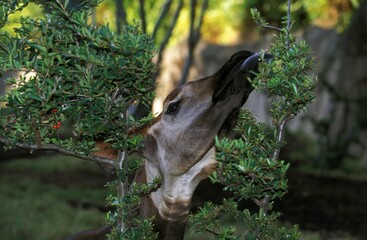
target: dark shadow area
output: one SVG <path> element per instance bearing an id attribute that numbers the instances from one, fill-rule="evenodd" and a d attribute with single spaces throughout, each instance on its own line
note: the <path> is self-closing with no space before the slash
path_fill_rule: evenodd
<path id="1" fill-rule="evenodd" d="M 288 193 L 280 200 L 275 201 L 274 210 L 282 212 L 281 221 L 292 224 L 297 224 L 301 230 L 324 232 L 332 232 L 337 235 L 343 233 L 347 233 L 359 239 L 363 239 L 367 234 L 366 223 L 367 225 L 367 180 L 354 180 L 314 175 L 303 173 L 297 169 L 291 168 L 288 173 L 289 181 Z M 221 203 L 223 196 L 229 198 L 231 193 L 222 191 L 222 186 L 218 184 L 211 184 L 208 179 L 200 184 L 195 193 L 196 194 L 193 203 L 194 209 L 201 206 L 204 201 L 211 201 L 217 204 Z M 258 207 L 252 202 L 248 201 L 241 202 L 242 208 L 247 208 L 253 211 L 258 211 Z"/>

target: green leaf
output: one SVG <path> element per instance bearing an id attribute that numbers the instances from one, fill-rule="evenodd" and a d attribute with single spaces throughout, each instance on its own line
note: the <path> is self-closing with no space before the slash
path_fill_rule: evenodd
<path id="1" fill-rule="evenodd" d="M 44 100 L 37 95 L 33 93 L 32 92 L 29 96 L 30 98 L 35 100 L 41 102 Z"/>
<path id="2" fill-rule="evenodd" d="M 298 97 L 299 95 L 297 87 L 295 83 L 290 84 L 292 85 L 292 88 L 296 96 Z"/>

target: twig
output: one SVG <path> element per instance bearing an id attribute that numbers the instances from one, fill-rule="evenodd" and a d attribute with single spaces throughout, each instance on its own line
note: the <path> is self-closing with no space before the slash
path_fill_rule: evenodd
<path id="1" fill-rule="evenodd" d="M 195 29 L 195 23 L 196 13 L 195 15 L 196 0 L 191 0 L 190 13 L 191 11 L 190 24 L 190 34 L 188 40 L 188 55 L 186 59 L 179 85 L 181 85 L 185 83 L 189 73 L 189 70 L 192 64 L 193 58 L 194 50 L 200 38 L 200 31 L 203 21 L 204 13 L 208 6 L 208 0 L 204 0 L 203 4 L 202 5 L 198 23 L 197 27 Z"/>
<path id="2" fill-rule="evenodd" d="M 268 24 L 259 24 L 261 23 L 257 24 L 261 27 L 270 29 L 280 31 L 282 31 L 282 29 L 277 27 L 272 26 Z"/>
<path id="3" fill-rule="evenodd" d="M 183 5 L 183 0 L 179 0 L 179 2 L 175 10 L 175 12 L 170 26 L 165 37 L 161 43 L 160 46 L 158 56 L 157 64 L 158 66 L 161 62 L 163 57 L 163 53 L 172 34 L 174 27 L 175 27 Z"/>
<path id="4" fill-rule="evenodd" d="M 190 3 L 190 26 L 188 42 L 188 55 L 185 61 L 180 81 L 179 80 L 179 85 L 181 85 L 185 83 L 188 76 L 190 67 L 192 63 L 194 50 L 195 46 L 195 33 L 194 26 L 196 13 L 195 9 L 197 2 L 196 0 L 191 0 Z"/>
<path id="5" fill-rule="evenodd" d="M 157 20 L 152 33 L 151 36 L 154 39 L 156 39 L 156 36 L 158 29 L 160 26 L 163 19 L 167 14 L 172 4 L 172 0 L 168 0 L 163 4 L 161 12 Z"/>
<path id="6" fill-rule="evenodd" d="M 115 0 L 116 6 L 116 15 L 117 33 L 120 34 L 121 34 L 122 25 L 126 24 L 127 22 L 127 16 L 126 11 L 124 5 L 124 1 L 122 0 Z"/>
<path id="7" fill-rule="evenodd" d="M 259 207 L 263 209 L 265 215 L 269 209 L 270 211 L 270 199 L 269 195 L 265 195 L 263 199 L 254 199 L 254 201 Z"/>
<path id="8" fill-rule="evenodd" d="M 67 20 L 74 24 L 75 23 L 70 16 L 70 15 L 67 11 L 67 10 L 64 6 L 60 1 L 61 0 L 57 0 L 55 1 L 57 6 L 61 11 L 61 12 Z"/>
<path id="9" fill-rule="evenodd" d="M 285 127 L 288 121 L 295 117 L 295 115 L 293 114 L 289 114 L 291 115 L 286 116 L 277 127 L 277 138 L 276 136 L 277 145 L 275 150 L 273 154 L 273 160 L 277 160 L 279 156 L 280 151 L 282 142 L 284 137 Z M 287 13 L 287 19 L 286 33 L 287 35 L 286 44 L 287 50 L 289 47 L 290 39 L 289 39 L 291 24 L 291 0 L 288 0 Z"/>
<path id="10" fill-rule="evenodd" d="M 289 36 L 291 25 L 291 0 L 288 0 L 287 13 L 287 22 L 286 29 L 288 37 L 289 40 Z M 265 22 L 259 21 L 254 16 L 255 23 L 259 26 L 265 28 L 274 30 L 279 31 L 283 31 L 283 29 L 278 27 L 273 26 Z M 290 40 L 286 41 L 289 42 L 289 41 Z M 288 44 L 287 45 L 288 47 Z"/>
<path id="11" fill-rule="evenodd" d="M 127 195 L 128 183 L 128 178 L 126 177 L 124 182 L 118 182 L 117 187 L 116 185 L 117 195 L 119 202 L 122 202 L 122 199 Z M 117 170 L 121 170 L 123 166 L 123 162 L 125 161 L 126 157 L 126 152 L 124 151 L 118 151 L 118 158 L 116 162 L 116 166 L 115 166 Z M 119 223 L 121 232 L 124 232 L 127 228 L 128 227 L 121 217 L 119 220 Z"/>
<path id="12" fill-rule="evenodd" d="M 288 0 L 287 16 L 287 32 L 289 35 L 291 23 L 291 0 Z"/>
<path id="13" fill-rule="evenodd" d="M 290 114 L 290 115 L 284 118 L 278 126 L 277 129 L 277 134 L 276 138 L 277 146 L 273 154 L 273 160 L 277 160 L 278 159 L 281 147 L 281 143 L 282 143 L 284 137 L 285 127 L 288 121 L 295 117 L 295 115 L 294 114 Z"/>
<path id="14" fill-rule="evenodd" d="M 14 146 L 25 149 L 29 150 L 46 151 L 52 151 L 60 153 L 66 155 L 76 157 L 81 159 L 98 163 L 102 164 L 106 164 L 114 166 L 115 165 L 115 161 L 114 160 L 96 156 L 94 155 L 89 155 L 79 154 L 75 152 L 68 149 L 63 148 L 57 145 L 51 144 L 30 144 L 22 142 L 18 142 L 14 143 L 14 142 L 8 139 L 1 137 L 0 138 L 0 142 L 6 145 Z"/>
<path id="15" fill-rule="evenodd" d="M 287 49 L 289 49 L 290 45 L 289 47 L 290 41 L 290 36 L 291 20 L 291 0 L 288 0 L 287 11 L 287 19 L 286 34 L 287 34 L 286 45 Z"/>
<path id="16" fill-rule="evenodd" d="M 147 32 L 146 17 L 144 6 L 145 4 L 145 0 L 139 0 L 139 13 L 142 24 L 142 32 L 145 33 Z"/>

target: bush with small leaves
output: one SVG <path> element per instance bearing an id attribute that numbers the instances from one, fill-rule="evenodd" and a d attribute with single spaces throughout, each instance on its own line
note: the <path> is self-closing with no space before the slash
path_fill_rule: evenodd
<path id="1" fill-rule="evenodd" d="M 258 73 L 252 84 L 256 90 L 267 92 L 269 97 L 272 101 L 270 111 L 274 128 L 270 128 L 266 124 L 257 122 L 256 117 L 249 111 L 243 108 L 237 126 L 237 130 L 242 136 L 238 139 L 216 139 L 218 167 L 211 177 L 212 181 L 224 184 L 224 190 L 232 192 L 232 198 L 224 200 L 222 205 L 215 205 L 209 202 L 196 214 L 191 218 L 193 232 L 201 232 L 206 231 L 212 234 L 218 239 L 299 239 L 299 234 L 297 226 L 289 228 L 282 227 L 277 219 L 281 214 L 272 210 L 273 202 L 281 197 L 287 192 L 287 183 L 286 172 L 290 164 L 278 159 L 280 150 L 283 144 L 283 137 L 286 123 L 301 111 L 306 109 L 308 104 L 314 100 L 313 91 L 316 84 L 316 77 L 312 75 L 314 64 L 314 58 L 308 45 L 303 41 L 298 41 L 290 32 L 292 21 L 290 17 L 290 1 L 288 1 L 288 15 L 285 19 L 285 28 L 271 27 L 260 15 L 256 9 L 250 10 L 257 25 L 279 31 L 272 41 L 268 52 L 273 55 L 272 61 L 264 61 L 260 64 Z M 231 216 L 234 222 L 238 222 L 244 231 L 225 226 L 219 219 L 224 214 Z M 251 200 L 258 206 L 258 212 L 251 213 L 249 209 L 240 209 L 238 201 Z M 264 59 L 265 51 L 260 53 L 260 58 Z"/>

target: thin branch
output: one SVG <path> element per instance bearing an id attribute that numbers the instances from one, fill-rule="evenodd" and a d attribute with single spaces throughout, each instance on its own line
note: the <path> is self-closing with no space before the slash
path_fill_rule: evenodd
<path id="1" fill-rule="evenodd" d="M 181 12 L 181 10 L 183 6 L 183 0 L 180 0 L 175 10 L 175 11 L 171 24 L 163 41 L 161 42 L 159 51 L 158 56 L 157 65 L 159 65 L 162 60 L 163 56 L 163 52 L 165 49 L 172 34 L 173 30 L 176 25 L 178 18 Z"/>
<path id="2" fill-rule="evenodd" d="M 295 117 L 295 115 L 294 114 L 290 114 L 282 120 L 280 124 L 277 127 L 277 133 L 276 140 L 277 146 L 273 154 L 273 159 L 276 160 L 278 159 L 281 148 L 282 143 L 283 141 L 285 129 L 285 127 L 288 121 Z M 289 39 L 291 24 L 291 0 L 288 0 L 287 11 L 287 22 L 286 31 L 287 37 L 286 42 L 287 50 L 289 47 L 290 39 Z"/>
<path id="3" fill-rule="evenodd" d="M 124 5 L 124 0 L 115 0 L 116 6 L 116 17 L 117 33 L 120 34 L 121 34 L 122 26 L 126 24 L 127 24 L 127 16 L 126 11 Z"/>
<path id="4" fill-rule="evenodd" d="M 61 0 L 57 0 L 55 1 L 57 6 L 61 11 L 61 12 L 68 21 L 74 24 L 74 22 L 67 10 L 64 6 L 60 1 Z"/>
<path id="5" fill-rule="evenodd" d="M 287 30 L 288 34 L 290 32 L 291 20 L 291 0 L 288 0 L 287 16 Z"/>
<path id="6" fill-rule="evenodd" d="M 272 26 L 268 24 L 259 24 L 261 23 L 257 24 L 261 27 L 270 29 L 280 31 L 282 31 L 282 29 L 277 27 Z"/>
<path id="7" fill-rule="evenodd" d="M 146 17 L 144 5 L 145 5 L 145 0 L 139 0 L 139 13 L 142 24 L 142 31 L 143 33 L 147 33 L 147 30 Z"/>
<path id="8" fill-rule="evenodd" d="M 186 59 L 181 78 L 179 84 L 181 85 L 185 83 L 189 73 L 189 70 L 192 64 L 193 60 L 194 50 L 200 38 L 200 30 L 203 22 L 204 14 L 208 6 L 208 0 L 204 0 L 202 5 L 200 14 L 197 27 L 195 29 L 195 19 L 196 13 L 195 15 L 196 0 L 191 0 L 191 4 L 190 9 L 191 13 L 190 22 L 190 34 L 188 40 L 188 55 Z"/>
<path id="9" fill-rule="evenodd" d="M 254 199 L 255 204 L 256 204 L 261 208 L 263 209 L 265 215 L 266 213 L 267 215 L 267 211 L 270 210 L 271 205 L 270 204 L 270 199 L 269 195 L 265 195 L 262 199 Z"/>
<path id="10" fill-rule="evenodd" d="M 290 36 L 291 20 L 291 0 L 288 0 L 287 13 L 287 24 L 286 28 L 287 34 L 287 38 L 286 43 L 287 49 L 289 49 L 290 39 L 289 40 Z"/>
<path id="11" fill-rule="evenodd" d="M 119 202 L 122 202 L 123 198 L 127 195 L 128 187 L 128 178 L 126 177 L 124 182 L 119 182 L 116 187 L 117 193 L 117 195 Z M 123 166 L 123 163 L 126 159 L 126 152 L 124 151 L 118 151 L 118 158 L 116 162 L 116 169 L 121 170 Z M 124 232 L 127 228 L 128 227 L 126 223 L 125 222 L 124 223 L 122 218 L 120 218 L 119 221 L 120 228 L 121 232 Z"/>
<path id="12" fill-rule="evenodd" d="M 190 3 L 190 36 L 193 36 L 195 23 L 196 13 L 196 9 L 195 9 L 197 4 L 197 0 L 191 0 Z"/>
<path id="13" fill-rule="evenodd" d="M 277 130 L 277 136 L 276 138 L 277 146 L 273 154 L 273 160 L 277 160 L 279 156 L 280 151 L 282 143 L 284 137 L 285 127 L 289 120 L 290 120 L 296 116 L 293 113 L 282 120 L 280 124 L 278 125 Z"/>
<path id="14" fill-rule="evenodd" d="M 14 142 L 8 139 L 1 137 L 0 138 L 0 142 L 6 145 L 15 146 L 19 148 L 21 148 L 33 151 L 35 150 L 40 151 L 52 151 L 60 153 L 66 155 L 76 157 L 81 159 L 98 163 L 102 164 L 106 164 L 110 165 L 115 166 L 115 162 L 114 160 L 96 156 L 94 155 L 89 155 L 79 154 L 71 150 L 63 148 L 59 146 L 52 144 L 30 144 L 22 142 L 18 142 L 14 143 Z"/>
<path id="15" fill-rule="evenodd" d="M 192 63 L 194 50 L 195 44 L 195 31 L 194 27 L 195 21 L 196 12 L 195 9 L 197 2 L 196 0 L 191 0 L 190 3 L 190 26 L 188 42 L 188 55 L 185 61 L 185 63 L 182 72 L 181 78 L 179 82 L 179 85 L 183 85 L 185 83 L 189 73 L 189 69 L 190 69 Z"/>
<path id="16" fill-rule="evenodd" d="M 172 4 L 172 0 L 168 0 L 163 4 L 161 12 L 157 20 L 153 30 L 152 35 L 151 35 L 153 39 L 156 39 L 156 36 L 158 29 L 160 26 L 163 19 L 167 14 L 169 11 Z"/>
<path id="17" fill-rule="evenodd" d="M 203 4 L 202 4 L 199 20 L 199 22 L 196 30 L 199 35 L 200 35 L 200 30 L 203 23 L 204 16 L 205 12 L 208 7 L 208 0 L 204 0 Z"/>

